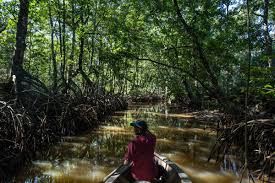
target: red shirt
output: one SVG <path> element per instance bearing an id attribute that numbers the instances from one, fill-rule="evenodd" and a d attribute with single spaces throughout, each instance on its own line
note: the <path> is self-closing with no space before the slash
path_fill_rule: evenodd
<path id="1" fill-rule="evenodd" d="M 126 154 L 125 155 L 125 159 L 130 163 L 132 163 L 131 170 L 132 177 L 136 180 L 151 181 L 155 178 L 157 174 L 157 170 L 155 166 L 154 159 L 154 150 L 156 142 L 156 136 L 150 133 L 146 133 L 145 135 L 137 135 L 128 145 L 128 150 Z"/>

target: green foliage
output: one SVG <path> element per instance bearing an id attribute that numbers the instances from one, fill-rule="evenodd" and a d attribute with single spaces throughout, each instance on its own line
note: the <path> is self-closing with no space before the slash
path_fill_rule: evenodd
<path id="1" fill-rule="evenodd" d="M 272 85 L 267 84 L 267 86 L 266 84 L 262 90 L 262 92 L 265 96 L 266 95 L 270 96 L 275 97 L 275 85 L 272 86 Z"/>
<path id="2" fill-rule="evenodd" d="M 129 93 L 150 93 L 167 94 L 171 97 L 180 96 L 193 96 L 208 95 L 212 97 L 215 87 L 219 87 L 224 95 L 238 95 L 245 86 L 247 75 L 247 52 L 246 13 L 243 2 L 235 1 L 178 1 L 180 10 L 184 19 L 198 39 L 204 56 L 207 60 L 210 70 L 214 73 L 212 77 L 198 53 L 194 40 L 188 33 L 179 19 L 172 1 L 148 0 L 135 1 L 81 0 L 54 0 L 44 1 L 31 1 L 30 6 L 29 21 L 24 66 L 26 70 L 38 77 L 49 86 L 53 85 L 53 57 L 56 61 L 57 73 L 57 79 L 60 83 L 62 76 L 66 81 L 70 79 L 82 89 L 86 84 L 78 72 L 79 66 L 79 57 L 81 53 L 83 58 L 82 64 L 83 70 L 98 88 L 102 87 L 107 91 Z M 273 86 L 273 71 L 265 67 L 267 63 L 267 58 L 264 52 L 262 19 L 251 13 L 251 37 L 253 58 L 251 72 L 251 90 L 259 95 L 266 84 Z M 18 9 L 18 1 L 0 1 L 0 25 L 8 21 L 8 27 L 1 33 L 0 42 L 0 66 L 8 71 L 10 67 L 15 44 L 15 38 Z M 262 12 L 264 3 L 256 1 L 251 4 L 251 11 L 257 13 Z M 273 26 L 274 14 L 274 7 L 270 2 L 269 21 Z M 54 57 L 52 56 L 51 43 L 51 35 L 52 31 L 54 42 Z M 84 39 L 83 55 L 80 48 L 80 40 Z M 214 86 L 211 77 L 216 79 L 218 84 Z M 62 70 L 65 58 L 64 77 Z M 188 91 L 183 81 L 188 82 Z M 53 22 L 53 27 L 50 26 L 50 17 Z M 77 73 L 73 77 L 71 73 Z M 51 8 L 51 18 L 49 10 Z"/>

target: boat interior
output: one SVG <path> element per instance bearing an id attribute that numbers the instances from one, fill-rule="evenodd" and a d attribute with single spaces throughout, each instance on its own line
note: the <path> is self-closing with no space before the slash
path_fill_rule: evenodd
<path id="1" fill-rule="evenodd" d="M 153 183 L 191 183 L 190 179 L 188 177 L 176 164 L 169 160 L 165 157 L 155 154 L 155 162 L 157 163 L 159 175 L 154 181 Z M 119 167 L 111 173 L 105 178 L 104 183 L 132 183 L 136 182 L 131 178 L 130 170 L 130 166 L 128 165 L 122 165 Z"/>

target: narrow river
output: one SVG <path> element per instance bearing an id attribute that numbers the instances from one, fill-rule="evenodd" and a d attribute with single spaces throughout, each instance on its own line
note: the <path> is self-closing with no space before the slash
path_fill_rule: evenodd
<path id="1" fill-rule="evenodd" d="M 35 183 L 39 182 L 44 183 L 52 182 L 59 183 L 98 183 L 110 172 L 122 163 L 122 158 L 126 150 L 127 144 L 133 137 L 133 131 L 129 124 L 132 120 L 142 119 L 147 121 L 150 129 L 157 137 L 157 144 L 156 151 L 177 163 L 189 176 L 194 183 L 232 183 L 239 182 L 238 173 L 240 166 L 238 162 L 234 156 L 229 156 L 220 164 L 216 163 L 212 160 L 207 162 L 211 149 L 215 142 L 216 136 L 215 132 L 211 128 L 211 123 L 206 121 L 196 120 L 196 113 L 175 113 L 164 105 L 159 104 L 157 105 L 131 105 L 127 111 L 117 112 L 98 129 L 78 136 L 64 137 L 63 140 L 46 151 L 37 155 L 37 159 L 33 160 L 29 165 L 25 166 L 19 174 L 15 178 L 15 182 Z"/>

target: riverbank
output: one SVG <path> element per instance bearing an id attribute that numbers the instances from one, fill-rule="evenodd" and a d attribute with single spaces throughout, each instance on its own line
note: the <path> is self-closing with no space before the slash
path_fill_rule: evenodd
<path id="1" fill-rule="evenodd" d="M 0 157 L 0 180 L 3 181 L 9 180 L 12 175 L 23 165 L 29 160 L 35 157 L 37 153 L 41 152 L 50 145 L 60 140 L 62 136 L 75 135 L 89 129 L 96 128 L 105 117 L 111 115 L 114 111 L 126 109 L 127 105 L 127 101 L 123 97 L 116 95 L 104 95 L 104 96 L 73 98 L 63 96 L 51 97 L 36 100 L 30 105 L 19 103 L 18 101 L 12 100 L 5 102 L 0 100 L 0 144 L 1 148 Z"/>

